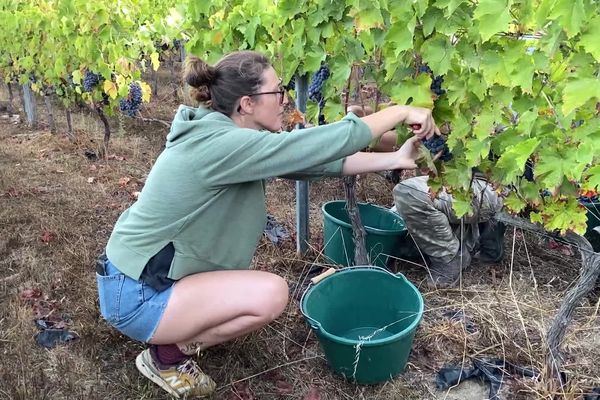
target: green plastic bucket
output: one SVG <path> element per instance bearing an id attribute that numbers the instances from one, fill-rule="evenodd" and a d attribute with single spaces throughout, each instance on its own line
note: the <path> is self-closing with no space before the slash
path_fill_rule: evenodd
<path id="1" fill-rule="evenodd" d="M 402 238 L 406 236 L 407 232 L 404 222 L 398 214 L 386 208 L 366 203 L 359 203 L 358 207 L 362 222 L 365 227 L 366 235 L 366 246 L 371 264 L 382 267 L 386 267 L 389 256 L 397 256 L 402 243 Z M 337 200 L 325 203 L 322 207 L 322 211 L 324 218 L 323 234 L 324 238 L 324 255 L 333 262 L 345 266 L 351 265 L 354 260 L 354 249 L 352 228 L 349 216 L 346 210 L 346 200 Z"/>
<path id="2" fill-rule="evenodd" d="M 379 267 L 346 267 L 304 291 L 300 306 L 305 318 L 317 336 L 329 366 L 347 379 L 362 384 L 375 384 L 391 379 L 403 370 L 407 362 L 416 330 L 423 314 L 424 305 L 421 293 L 401 274 L 393 274 Z"/>
<path id="3" fill-rule="evenodd" d="M 600 233 L 593 231 L 594 228 L 600 225 L 600 202 L 582 202 L 581 204 L 585 206 L 588 210 L 587 215 L 587 230 L 585 236 L 592 245 L 594 250 L 597 252 L 600 251 Z"/>

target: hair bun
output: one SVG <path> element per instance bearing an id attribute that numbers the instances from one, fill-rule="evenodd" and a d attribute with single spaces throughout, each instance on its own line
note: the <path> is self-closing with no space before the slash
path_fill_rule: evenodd
<path id="1" fill-rule="evenodd" d="M 189 91 L 189 96 L 197 102 L 205 104 L 206 106 L 210 106 L 211 104 L 211 96 L 209 88 L 205 85 L 197 88 L 195 87 L 191 87 Z"/>
<path id="2" fill-rule="evenodd" d="M 208 102 L 211 98 L 209 87 L 215 82 L 217 75 L 216 69 L 208 64 L 206 62 L 195 56 L 187 56 L 183 73 L 183 80 L 191 87 L 190 94 L 191 97 L 200 102 Z"/>

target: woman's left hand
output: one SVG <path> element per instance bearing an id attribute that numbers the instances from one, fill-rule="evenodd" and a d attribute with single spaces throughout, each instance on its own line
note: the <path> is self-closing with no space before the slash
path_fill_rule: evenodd
<path id="1" fill-rule="evenodd" d="M 419 147 L 421 143 L 420 139 L 416 136 L 412 136 L 412 137 L 405 141 L 399 150 L 395 151 L 394 153 L 396 161 L 396 165 L 394 169 L 413 169 L 417 168 L 416 161 L 419 157 Z"/>

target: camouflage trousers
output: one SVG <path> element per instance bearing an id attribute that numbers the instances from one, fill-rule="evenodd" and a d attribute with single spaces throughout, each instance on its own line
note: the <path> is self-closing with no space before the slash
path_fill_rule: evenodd
<path id="1" fill-rule="evenodd" d="M 480 237 L 479 224 L 489 221 L 502 207 L 502 201 L 491 187 L 485 181 L 477 179 L 473 181 L 474 196 L 472 201 L 473 215 L 464 215 L 462 219 L 457 218 L 452 208 L 452 196 L 443 190 L 433 201 L 429 195 L 428 176 L 420 176 L 405 180 L 396 185 L 393 191 L 394 202 L 396 210 L 403 219 L 416 244 L 423 253 L 429 256 L 438 258 L 443 262 L 450 262 L 458 252 L 462 244 L 472 254 L 476 248 Z"/>

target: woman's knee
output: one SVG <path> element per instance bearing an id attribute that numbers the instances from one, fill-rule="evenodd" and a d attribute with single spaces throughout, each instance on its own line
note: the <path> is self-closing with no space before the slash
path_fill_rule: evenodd
<path id="1" fill-rule="evenodd" d="M 258 314 L 262 316 L 265 320 L 270 322 L 279 316 L 285 309 L 287 305 L 289 296 L 289 288 L 287 282 L 281 277 L 275 274 L 267 273 L 266 274 L 261 283 L 256 304 Z"/>

